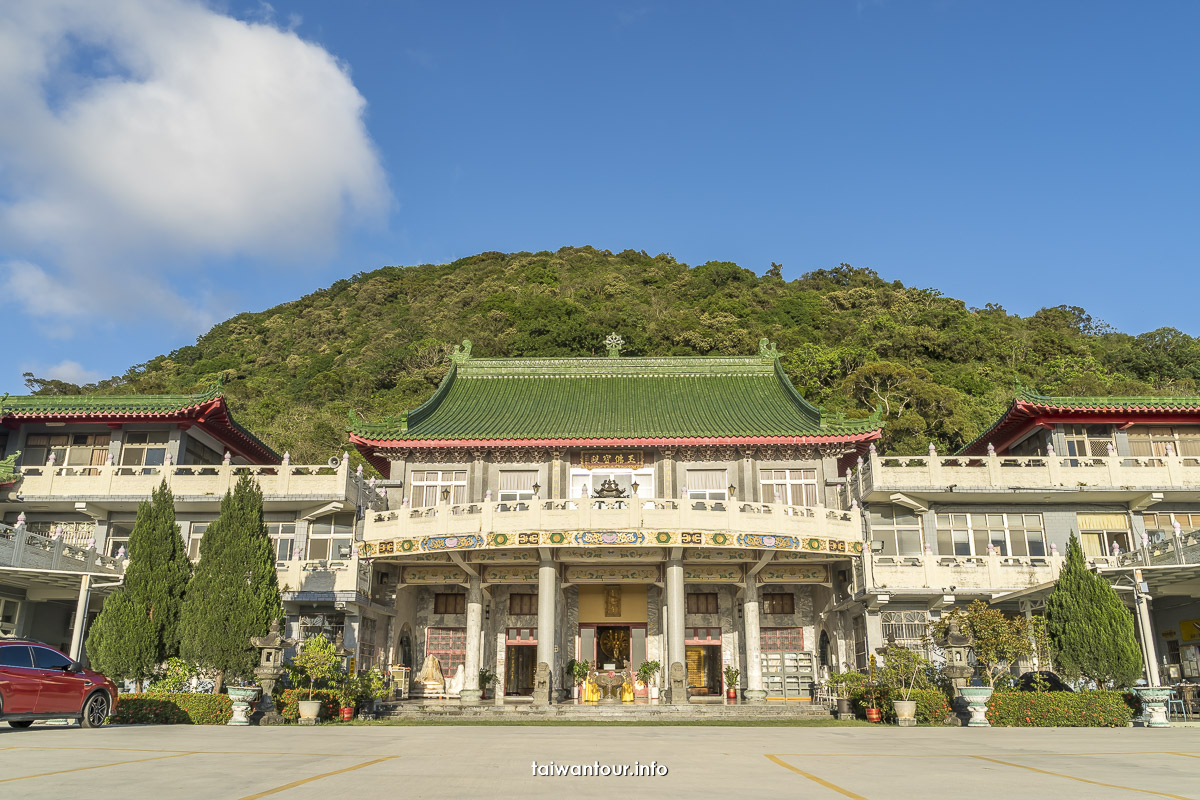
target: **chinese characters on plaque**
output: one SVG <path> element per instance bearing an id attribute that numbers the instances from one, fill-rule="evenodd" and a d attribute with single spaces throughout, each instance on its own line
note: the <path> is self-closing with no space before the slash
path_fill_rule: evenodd
<path id="1" fill-rule="evenodd" d="M 581 467 L 585 469 L 612 468 L 620 468 L 637 470 L 643 468 L 643 453 L 639 450 L 582 450 L 580 458 Z"/>

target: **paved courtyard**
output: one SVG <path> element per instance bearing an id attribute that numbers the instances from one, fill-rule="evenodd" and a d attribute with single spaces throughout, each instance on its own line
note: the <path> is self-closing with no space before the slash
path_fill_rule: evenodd
<path id="1" fill-rule="evenodd" d="M 1045 797 L 1126 798 L 1152 796 L 1200 800 L 1200 728 L 1080 730 L 665 727 L 402 727 L 398 726 L 249 728 L 170 726 L 110 727 L 96 731 L 36 726 L 30 730 L 0 730 L 0 797 L 8 799 L 53 797 L 158 800 L 191 798 L 470 797 L 581 797 L 715 795 L 819 798 L 921 798 L 946 794 L 981 800 Z M 581 772 L 587 767 L 655 764 L 653 777 L 534 776 L 534 761 L 549 771 Z"/>

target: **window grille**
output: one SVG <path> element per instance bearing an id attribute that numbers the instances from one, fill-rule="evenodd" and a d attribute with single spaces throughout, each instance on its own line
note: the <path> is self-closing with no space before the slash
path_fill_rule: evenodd
<path id="1" fill-rule="evenodd" d="M 880 612 L 881 620 L 881 632 L 886 642 L 889 636 L 894 638 L 896 644 L 928 656 L 929 638 L 929 625 L 927 613 L 922 610 L 886 610 Z"/>

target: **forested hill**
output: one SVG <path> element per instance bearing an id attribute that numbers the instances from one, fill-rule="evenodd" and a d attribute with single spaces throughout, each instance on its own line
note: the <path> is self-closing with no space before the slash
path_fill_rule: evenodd
<path id="1" fill-rule="evenodd" d="M 279 451 L 290 450 L 295 463 L 322 462 L 345 448 L 347 412 L 351 408 L 370 420 L 412 408 L 428 397 L 443 377 L 451 345 L 469 337 L 476 356 L 576 356 L 604 352 L 603 339 L 614 330 L 625 339 L 624 355 L 752 354 L 762 336 L 776 342 L 790 377 L 806 398 L 830 411 L 865 417 L 878 404 L 885 412 L 884 450 L 923 453 L 931 441 L 946 451 L 973 439 L 1007 406 L 1018 383 L 1046 394 L 1194 394 L 1200 374 L 1200 350 L 1195 339 L 1170 328 L 1131 337 L 1092 320 L 1082 309 L 1056 306 L 1022 318 L 993 305 L 973 310 L 933 289 L 911 288 L 845 264 L 784 282 L 775 264 L 761 276 L 730 262 L 711 262 L 692 268 L 670 257 L 629 250 L 616 254 L 583 246 L 539 253 L 484 253 L 449 264 L 380 268 L 260 313 L 245 313 L 221 323 L 191 345 L 131 368 L 123 375 L 87 388 L 30 378 L 30 389 L 45 392 L 161 393 L 199 390 L 222 377 L 237 419 Z"/>

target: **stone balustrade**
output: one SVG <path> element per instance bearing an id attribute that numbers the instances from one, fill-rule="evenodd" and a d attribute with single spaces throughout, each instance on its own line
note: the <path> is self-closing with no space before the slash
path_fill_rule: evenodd
<path id="1" fill-rule="evenodd" d="M 96 573 L 119 575 L 123 573 L 126 561 L 102 555 L 93 548 L 83 548 L 68 544 L 61 538 L 47 537 L 32 533 L 23 528 L 0 525 L 0 567 Z"/>
<path id="2" fill-rule="evenodd" d="M 360 562 L 357 557 L 339 560 L 297 560 L 277 563 L 276 567 L 279 586 L 286 596 L 293 592 L 314 593 L 364 593 L 368 591 L 370 581 L 369 568 L 365 562 Z"/>
<path id="3" fill-rule="evenodd" d="M 875 555 L 872 560 L 874 583 L 880 590 L 895 589 L 932 589 L 943 590 L 952 586 L 960 589 L 978 589 L 997 592 L 1012 591 L 1039 585 L 1056 580 L 1065 561 L 1065 556 L 1056 554 L 1041 557 L 992 555 L 974 556 L 946 556 L 927 553 L 916 555 Z M 1116 566 L 1121 557 L 1089 557 L 1089 564 L 1096 567 Z"/>
<path id="4" fill-rule="evenodd" d="M 107 498 L 147 498 L 164 479 L 175 496 L 220 498 L 235 485 L 241 475 L 248 474 L 256 478 L 266 498 L 292 496 L 342 498 L 375 508 L 385 508 L 386 500 L 359 475 L 351 471 L 344 459 L 337 468 L 326 465 L 239 465 L 229 464 L 207 465 L 168 465 L 145 467 L 113 465 L 89 466 L 29 466 L 20 468 L 21 480 L 5 491 L 11 496 L 20 495 L 26 499 Z"/>
<path id="5" fill-rule="evenodd" d="M 461 536 L 473 534 L 508 534 L 517 545 L 520 533 L 548 531 L 675 531 L 687 533 L 718 532 L 734 537 L 744 534 L 793 537 L 797 540 L 818 539 L 844 543 L 839 552 L 860 552 L 863 538 L 859 511 L 740 501 L 693 500 L 635 497 L 618 501 L 592 498 L 452 504 L 421 508 L 402 508 L 368 515 L 364 535 L 365 542 L 412 539 L 428 536 Z"/>
<path id="6" fill-rule="evenodd" d="M 1118 487 L 1156 489 L 1184 488 L 1200 489 L 1200 458 L 1179 456 L 1143 457 L 1106 456 L 1100 457 L 1042 456 L 885 456 L 872 452 L 852 477 L 850 488 L 856 497 L 865 497 L 874 491 L 886 489 L 935 489 L 953 486 L 956 491 L 988 490 L 1000 487 L 1037 489 L 1042 488 L 1066 488 L 1083 491 L 1090 487 Z"/>

